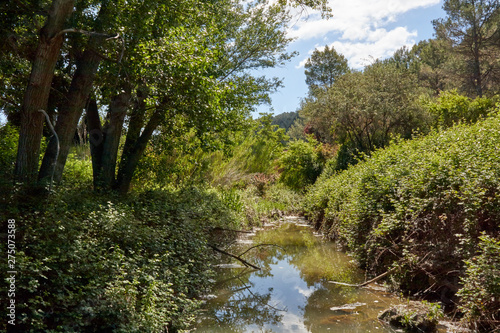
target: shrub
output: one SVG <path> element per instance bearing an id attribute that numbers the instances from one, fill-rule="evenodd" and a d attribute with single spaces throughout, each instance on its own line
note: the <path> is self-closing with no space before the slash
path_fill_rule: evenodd
<path id="1" fill-rule="evenodd" d="M 13 172 L 16 159 L 18 138 L 18 131 L 12 125 L 6 124 L 0 127 L 0 170 L 3 176 L 8 178 L 4 180 L 9 180 L 8 174 L 9 175 Z"/>
<path id="2" fill-rule="evenodd" d="M 16 329 L 20 332 L 161 332 L 188 328 L 193 322 L 199 302 L 195 297 L 206 288 L 212 275 L 209 264 L 211 251 L 206 245 L 209 230 L 217 226 L 239 227 L 240 218 L 228 206 L 229 200 L 223 200 L 216 190 L 191 187 L 179 190 L 134 194 L 127 198 L 121 198 L 82 191 L 60 191 L 47 200 L 20 211 L 16 218 L 16 305 Z M 7 272 L 6 261 L 2 261 L 1 269 Z M 5 319 L 5 306 L 1 314 Z"/>
<path id="3" fill-rule="evenodd" d="M 463 320 L 474 326 L 477 329 L 489 329 L 493 328 L 500 318 L 500 240 L 485 235 L 480 237 L 479 249 L 479 253 L 471 259 L 466 261 L 466 271 L 465 275 L 462 279 L 463 286 L 458 293 L 461 299 L 460 309 L 465 313 Z"/>
<path id="4" fill-rule="evenodd" d="M 433 124 L 435 127 L 448 128 L 460 122 L 470 123 L 474 123 L 481 119 L 486 117 L 494 111 L 495 100 L 484 97 L 478 97 L 473 100 L 466 96 L 461 95 L 455 90 L 441 92 L 436 102 L 427 103 L 427 108 L 434 119 Z"/>
<path id="5" fill-rule="evenodd" d="M 263 193 L 254 185 L 249 186 L 245 189 L 237 190 L 244 205 L 244 210 L 247 220 L 250 225 L 260 225 L 261 222 L 269 218 L 276 218 L 283 214 L 295 214 L 301 212 L 302 200 L 302 195 L 299 194 L 280 183 L 270 183 L 265 187 L 265 191 Z"/>
<path id="6" fill-rule="evenodd" d="M 498 234 L 500 217 L 500 155 L 497 150 L 500 145 L 500 117 L 496 116 L 471 126 L 461 125 L 444 132 L 434 132 L 426 137 L 395 143 L 383 150 L 376 151 L 370 158 L 340 173 L 322 176 L 310 189 L 304 201 L 304 208 L 308 217 L 320 222 L 322 230 L 332 238 L 336 238 L 350 250 L 370 274 L 377 275 L 395 266 L 399 268 L 393 279 L 394 284 L 413 293 L 425 290 L 437 292 L 445 299 L 451 297 L 458 288 L 459 278 L 464 273 L 463 260 L 469 260 L 478 250 L 478 241 L 482 231 L 492 236 Z"/>
<path id="7" fill-rule="evenodd" d="M 90 148 L 87 146 L 77 146 L 72 148 L 72 150 L 68 156 L 64 169 L 63 178 L 63 182 L 66 187 L 72 186 L 79 187 L 84 187 L 88 188 L 92 186 L 93 179 L 92 168 L 92 163 L 90 153 Z"/>
<path id="8" fill-rule="evenodd" d="M 395 327 L 401 328 L 406 332 L 437 332 L 436 328 L 439 320 L 443 315 L 440 305 L 436 303 L 430 303 L 425 301 L 421 302 L 408 301 L 408 303 L 395 306 L 386 310 L 379 315 L 378 319 Z"/>
<path id="9" fill-rule="evenodd" d="M 280 181 L 291 188 L 297 191 L 304 191 L 306 187 L 314 183 L 322 171 L 325 162 L 325 158 L 322 152 L 320 144 L 314 139 L 311 136 L 308 141 L 299 140 L 291 142 L 279 160 L 279 165 L 281 170 Z"/>

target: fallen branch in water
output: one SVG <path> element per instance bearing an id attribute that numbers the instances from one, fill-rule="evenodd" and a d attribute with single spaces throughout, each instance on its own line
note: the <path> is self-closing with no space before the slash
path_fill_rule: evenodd
<path id="1" fill-rule="evenodd" d="M 239 233 L 245 233 L 250 234 L 254 232 L 252 231 L 240 230 L 224 228 L 218 227 L 214 227 L 216 228 L 212 228 L 212 230 L 216 230 L 227 231 Z"/>
<path id="2" fill-rule="evenodd" d="M 331 281 L 327 281 L 330 283 L 354 287 L 364 287 L 368 285 L 369 284 L 376 282 L 381 279 L 397 270 L 399 267 L 396 266 L 374 278 L 368 281 L 364 282 L 360 284 L 350 284 L 341 282 Z M 420 260 L 419 261 L 417 265 L 419 265 L 433 252 L 429 252 Z"/>
<path id="3" fill-rule="evenodd" d="M 237 275 L 236 276 L 225 279 L 216 283 L 217 286 L 222 285 L 227 282 L 237 279 L 245 275 L 257 271 L 254 269 L 250 269 L 250 267 L 245 267 L 242 272 L 241 272 Z"/>
<path id="4" fill-rule="evenodd" d="M 353 287 L 364 287 L 369 284 L 376 282 L 388 275 L 394 272 L 398 267 L 393 267 L 393 268 L 378 276 L 368 281 L 366 281 L 360 284 L 352 284 L 334 281 L 327 281 L 330 283 L 341 285 L 343 285 Z"/>
<path id="5" fill-rule="evenodd" d="M 253 268 L 257 270 L 261 270 L 261 268 L 250 263 L 236 255 L 233 254 L 220 249 L 212 245 L 208 244 L 213 250 L 231 257 L 239 261 L 245 265 Z"/>

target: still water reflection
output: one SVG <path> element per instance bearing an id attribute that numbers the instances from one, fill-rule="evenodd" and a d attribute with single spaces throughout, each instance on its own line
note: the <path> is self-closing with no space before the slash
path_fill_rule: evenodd
<path id="1" fill-rule="evenodd" d="M 335 244 L 323 240 L 299 218 L 287 218 L 276 225 L 259 230 L 256 234 L 241 240 L 229 250 L 233 253 L 241 254 L 249 249 L 242 257 L 263 269 L 258 271 L 243 267 L 236 261 L 226 261 L 217 268 L 218 275 L 216 288 L 205 305 L 203 318 L 198 322 L 197 332 L 393 332 L 390 328 L 384 327 L 376 318 L 379 312 L 400 301 L 388 292 L 330 284 L 331 280 L 349 283 L 358 283 L 363 281 L 363 273 L 351 262 L 351 258 L 336 249 Z M 274 244 L 253 247 L 260 244 Z"/>

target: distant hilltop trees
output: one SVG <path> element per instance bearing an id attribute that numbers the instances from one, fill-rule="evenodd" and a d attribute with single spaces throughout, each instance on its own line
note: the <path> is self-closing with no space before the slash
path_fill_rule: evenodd
<path id="1" fill-rule="evenodd" d="M 297 111 L 293 112 L 285 112 L 277 115 L 273 117 L 272 121 L 272 125 L 277 125 L 281 128 L 285 129 L 285 131 L 288 131 L 291 126 L 299 116 Z"/>

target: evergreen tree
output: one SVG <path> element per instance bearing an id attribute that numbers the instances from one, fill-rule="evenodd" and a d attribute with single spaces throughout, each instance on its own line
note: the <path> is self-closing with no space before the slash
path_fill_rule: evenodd
<path id="1" fill-rule="evenodd" d="M 500 40 L 499 20 L 500 16 L 500 1 L 496 0 L 445 0 L 443 7 L 448 17 L 433 21 L 438 38 L 450 41 L 457 53 L 463 57 L 461 69 L 464 89 L 472 95 L 479 96 L 492 89 L 492 83 L 498 80 L 498 72 L 500 68 L 497 61 L 498 51 L 498 44 Z"/>
<path id="2" fill-rule="evenodd" d="M 337 53 L 333 46 L 330 48 L 326 45 L 323 51 L 316 49 L 306 63 L 305 68 L 306 82 L 310 88 L 310 92 L 312 93 L 319 88 L 326 88 L 331 87 L 340 76 L 349 72 L 348 64 L 346 58 L 341 54 Z"/>

